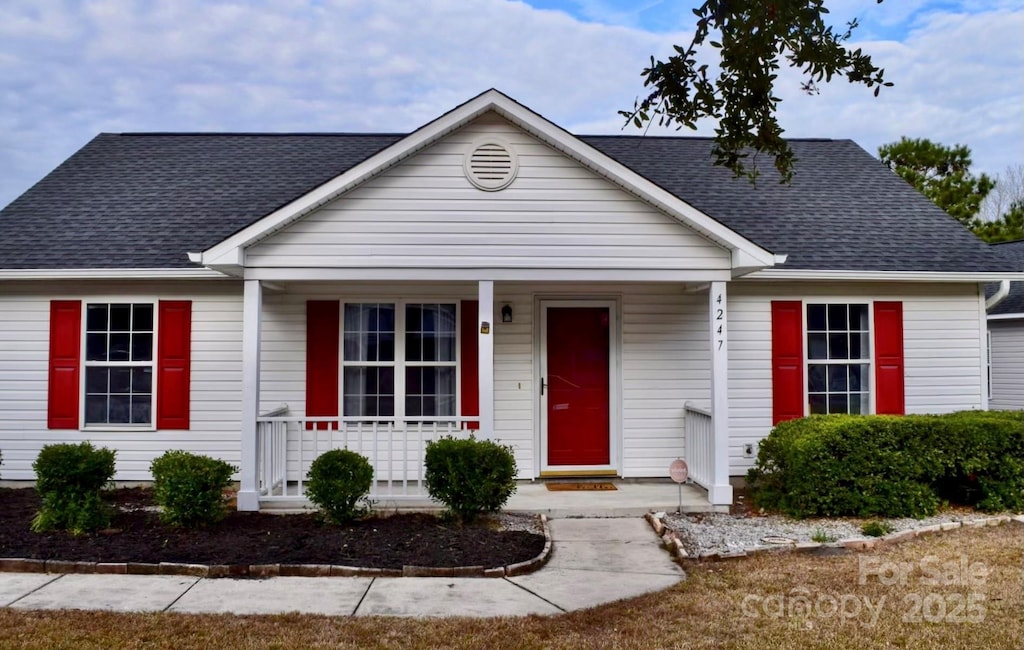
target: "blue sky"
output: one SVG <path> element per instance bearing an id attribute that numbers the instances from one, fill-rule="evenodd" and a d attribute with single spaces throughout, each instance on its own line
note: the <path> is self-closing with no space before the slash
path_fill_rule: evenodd
<path id="1" fill-rule="evenodd" d="M 667 56 L 673 43 L 688 42 L 694 2 L 657 0 L 147 0 L 3 0 L 0 13 L 0 205 L 6 205 L 99 132 L 170 131 L 410 131 L 489 87 L 496 87 L 574 133 L 619 133 L 624 125 L 615 111 L 629 107 L 642 89 L 640 71 L 651 55 Z M 896 86 L 873 98 L 870 91 L 841 82 L 826 86 L 818 97 L 800 94 L 799 76 L 787 70 L 780 78 L 781 120 L 788 136 L 852 138 L 869 151 L 905 135 L 971 146 L 977 169 L 993 173 L 1024 162 L 1024 6 L 1016 0 L 828 0 L 836 25 L 855 17 L 862 23 L 853 40 L 885 67 Z M 705 124 L 698 133 L 709 134 L 714 125 Z"/>
<path id="2" fill-rule="evenodd" d="M 666 33 L 691 29 L 695 20 L 692 9 L 700 5 L 703 0 L 526 0 L 526 4 L 538 9 L 563 12 L 581 21 L 606 25 L 622 25 L 657 33 Z M 857 32 L 860 38 L 902 40 L 918 20 L 935 13 L 979 13 L 998 6 L 999 2 L 963 2 L 955 0 L 888 0 L 880 6 L 873 1 L 834 1 L 826 3 L 833 17 L 833 24 L 842 26 L 855 17 L 860 25 Z"/>

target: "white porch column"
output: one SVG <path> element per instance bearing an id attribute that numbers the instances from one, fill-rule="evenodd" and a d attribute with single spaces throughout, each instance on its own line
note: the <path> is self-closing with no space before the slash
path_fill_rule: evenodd
<path id="1" fill-rule="evenodd" d="M 711 505 L 727 505 L 732 503 L 733 493 L 729 480 L 728 441 L 729 433 L 728 379 L 728 331 L 727 282 L 711 282 L 709 293 L 709 303 L 711 358 L 713 447 L 712 460 L 712 484 L 708 491 Z"/>
<path id="2" fill-rule="evenodd" d="M 262 287 L 259 280 L 245 280 L 243 299 L 243 365 L 242 389 L 240 489 L 237 498 L 237 506 L 239 511 L 255 511 L 259 509 L 259 498 L 257 480 L 257 420 L 259 409 L 260 379 L 260 352 L 262 297 Z"/>
<path id="3" fill-rule="evenodd" d="M 493 365 L 494 345 L 494 281 L 483 280 L 478 282 L 478 352 L 479 410 L 480 425 L 479 432 L 481 439 L 494 439 L 494 369 Z"/>

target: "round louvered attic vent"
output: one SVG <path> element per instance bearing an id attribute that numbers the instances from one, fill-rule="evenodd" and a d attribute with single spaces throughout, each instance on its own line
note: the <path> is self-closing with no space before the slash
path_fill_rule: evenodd
<path id="1" fill-rule="evenodd" d="M 518 170 L 518 160 L 514 151 L 508 143 L 492 138 L 474 142 L 464 159 L 464 168 L 467 178 L 478 188 L 487 191 L 495 191 L 503 189 L 511 184 L 515 177 Z"/>

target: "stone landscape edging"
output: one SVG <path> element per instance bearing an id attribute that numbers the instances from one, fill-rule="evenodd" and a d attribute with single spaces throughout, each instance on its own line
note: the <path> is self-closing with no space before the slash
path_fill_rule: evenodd
<path id="1" fill-rule="evenodd" d="M 0 572 L 150 575 L 181 575 L 208 578 L 265 578 L 282 576 L 323 577 L 467 577 L 498 578 L 518 576 L 536 571 L 546 564 L 552 554 L 552 540 L 546 515 L 541 514 L 540 519 L 545 542 L 542 551 L 535 557 L 525 561 L 491 568 L 480 566 L 442 567 L 426 567 L 407 565 L 401 569 L 358 567 L 327 564 L 251 564 L 213 565 L 169 562 L 151 563 L 124 562 L 120 563 L 16 558 L 0 558 Z"/>
<path id="2" fill-rule="evenodd" d="M 735 551 L 689 554 L 675 531 L 670 528 L 653 512 L 648 512 L 644 516 L 671 555 L 679 561 L 712 561 L 734 559 L 769 552 L 811 552 L 823 548 L 839 548 L 862 551 L 871 550 L 929 534 L 963 528 L 978 528 L 1013 523 L 1024 525 L 1024 515 L 1000 515 L 963 522 L 959 521 L 948 522 L 899 531 L 875 538 L 852 537 L 824 543 L 810 541 L 739 549 Z"/>

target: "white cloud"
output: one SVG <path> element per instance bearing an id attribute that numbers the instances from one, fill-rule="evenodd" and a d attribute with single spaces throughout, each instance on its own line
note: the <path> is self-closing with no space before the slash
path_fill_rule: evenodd
<path id="1" fill-rule="evenodd" d="M 568 129 L 578 132 L 621 132 L 616 110 L 627 107 L 642 90 L 640 72 L 651 54 L 664 55 L 685 35 L 579 21 L 563 12 L 535 10 L 522 2 L 446 0 L 279 0 L 256 4 L 237 0 L 117 0 L 65 1 L 5 0 L 0 9 L 0 205 L 7 203 L 100 131 L 409 131 L 493 85 Z M 887 41 L 866 44 L 898 84 L 878 98 L 842 82 L 826 87 L 821 97 L 802 98 L 794 85 L 784 96 L 782 117 L 792 136 L 852 137 L 869 149 L 905 134 L 962 142 L 974 148 L 976 162 L 995 172 L 1021 159 L 1022 55 L 1018 44 L 1024 13 L 1019 10 L 967 15 L 922 11 L 913 14 L 914 31 L 902 43 Z M 612 22 L 622 6 L 600 0 L 586 1 L 590 12 Z M 867 0 L 834 0 L 857 11 Z M 665 1 L 653 9 L 677 11 L 682 3 Z M 621 21 L 640 25 L 627 15 Z"/>
<path id="2" fill-rule="evenodd" d="M 977 15 L 932 13 L 908 34 L 904 42 L 880 41 L 861 44 L 878 65 L 882 66 L 895 87 L 883 89 L 876 99 L 869 90 L 840 81 L 824 87 L 819 97 L 800 97 L 798 92 L 785 96 L 780 116 L 789 136 L 851 137 L 870 151 L 901 136 L 922 137 L 947 144 L 960 143 L 971 147 L 977 169 L 994 173 L 1024 158 L 1024 52 L 1019 45 L 1020 34 L 1024 31 L 1024 11 L 992 11 Z M 792 91 L 798 85 L 791 72 L 784 74 Z"/>

